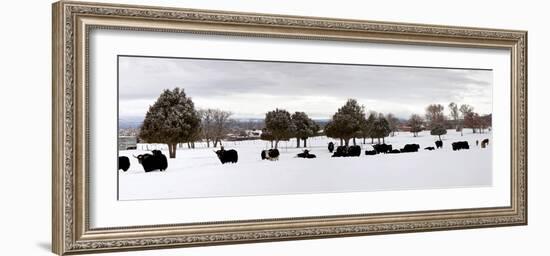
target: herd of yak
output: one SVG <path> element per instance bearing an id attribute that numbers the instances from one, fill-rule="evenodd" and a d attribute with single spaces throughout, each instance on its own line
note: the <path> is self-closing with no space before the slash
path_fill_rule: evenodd
<path id="1" fill-rule="evenodd" d="M 144 171 L 148 172 L 156 170 L 165 171 L 169 165 L 166 156 L 159 150 L 153 150 L 151 155 L 150 153 L 134 156 L 143 167 Z M 391 154 L 417 152 L 420 148 L 419 144 L 406 144 L 402 149 L 393 149 L 391 144 L 380 144 L 372 145 L 373 150 L 366 150 L 364 155 Z M 347 146 L 341 146 L 335 147 L 334 142 L 328 142 L 328 151 L 332 153 L 332 157 L 357 157 L 361 155 L 361 148 L 359 145 Z M 222 164 L 231 163 L 237 163 L 238 159 L 238 153 L 235 149 L 226 150 L 222 146 L 220 150 L 214 151 Z M 269 149 L 261 151 L 261 160 L 278 160 L 280 153 L 278 149 Z M 123 156 L 119 156 L 118 165 L 119 170 L 127 171 L 130 166 L 130 161 L 128 157 Z M 453 151 L 469 149 L 469 145 L 467 141 L 458 141 L 451 144 Z M 295 156 L 298 158 L 316 158 L 316 154 L 312 154 L 307 149 Z M 435 142 L 435 147 L 425 147 L 424 150 L 435 150 L 443 147 L 443 141 L 439 140 Z M 489 139 L 485 139 L 481 141 L 481 147 L 486 148 L 489 143 Z M 479 146 L 479 141 L 476 141 L 476 146 Z"/>

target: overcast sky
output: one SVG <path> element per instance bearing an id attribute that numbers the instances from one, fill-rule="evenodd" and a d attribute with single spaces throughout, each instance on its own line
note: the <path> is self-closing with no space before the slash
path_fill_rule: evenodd
<path id="1" fill-rule="evenodd" d="M 427 105 L 435 103 L 443 104 L 448 115 L 447 106 L 449 102 L 472 105 L 477 112 L 487 114 L 492 112 L 492 70 L 482 70 L 400 67 L 356 65 L 317 64 L 246 61 L 133 57 L 119 57 L 119 115 L 121 119 L 143 117 L 148 109 L 164 89 L 183 88 L 198 108 L 217 108 L 233 112 L 233 118 L 263 118 L 266 112 L 280 107 L 291 112 L 303 111 L 314 118 L 330 118 L 341 105 L 349 98 L 354 98 L 369 111 L 392 113 L 401 118 L 407 118 L 413 113 L 424 114 Z"/>

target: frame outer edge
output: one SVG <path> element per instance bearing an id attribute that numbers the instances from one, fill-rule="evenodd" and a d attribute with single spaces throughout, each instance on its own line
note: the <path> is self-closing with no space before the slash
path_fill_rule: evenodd
<path id="1" fill-rule="evenodd" d="M 242 243 L 367 235 L 427 231 L 491 227 L 527 224 L 527 31 L 514 31 L 415 24 L 356 21 L 331 19 L 326 21 L 321 18 L 276 15 L 168 8 L 149 6 L 113 5 L 83 2 L 58 1 L 52 5 L 52 99 L 52 178 L 53 182 L 52 193 L 52 251 L 58 255 L 98 252 L 136 250 Z M 457 40 L 463 38 L 498 40 L 515 43 L 518 60 L 515 70 L 517 74 L 517 111 L 520 116 L 515 122 L 517 126 L 520 145 L 516 148 L 526 153 L 517 157 L 518 179 L 515 183 L 522 197 L 516 196 L 523 204 L 510 215 L 504 216 L 475 216 L 438 220 L 423 220 L 365 225 L 354 224 L 346 226 L 298 228 L 288 228 L 281 230 L 260 230 L 206 234 L 182 235 L 138 238 L 118 237 L 110 239 L 83 239 L 75 228 L 79 196 L 75 189 L 78 184 L 78 166 L 74 160 L 78 149 L 75 127 L 78 118 L 75 105 L 79 104 L 75 65 L 78 60 L 77 47 L 73 38 L 78 30 L 73 18 L 87 14 L 127 18 L 132 17 L 154 19 L 164 18 L 189 20 L 200 23 L 206 23 L 211 21 L 215 23 L 266 26 L 276 26 L 294 29 L 340 30 L 353 32 L 372 31 L 383 34 L 392 33 L 427 36 Z M 408 40 L 415 41 L 414 37 Z"/>
<path id="2" fill-rule="evenodd" d="M 528 31 L 523 31 L 524 45 L 522 50 L 523 58 L 523 71 L 522 69 L 523 76 L 522 80 L 523 84 L 524 104 L 522 107 L 523 115 L 524 119 L 522 120 L 524 123 L 523 138 L 524 142 L 524 150 L 523 161 L 524 174 L 523 181 L 524 191 L 523 195 L 524 207 L 524 217 L 523 224 L 528 225 L 529 220 L 528 211 L 528 161 L 528 125 L 529 127 L 528 120 L 528 83 L 529 85 L 528 76 Z"/>
<path id="3" fill-rule="evenodd" d="M 65 254 L 64 241 L 64 228 L 63 185 L 63 144 L 63 127 L 64 123 L 63 112 L 64 107 L 63 102 L 63 53 L 64 49 L 63 38 L 63 24 L 62 20 L 63 14 L 63 2 L 57 2 L 52 4 L 52 96 L 52 183 L 52 240 L 51 251 L 56 254 L 61 255 Z"/>

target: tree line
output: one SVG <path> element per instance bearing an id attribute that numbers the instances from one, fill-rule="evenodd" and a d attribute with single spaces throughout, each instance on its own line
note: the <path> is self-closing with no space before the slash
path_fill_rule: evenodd
<path id="1" fill-rule="evenodd" d="M 385 137 L 394 136 L 400 127 L 407 126 L 409 131 L 416 137 L 420 131 L 429 130 L 431 135 L 436 136 L 441 140 L 441 136 L 446 134 L 448 129 L 455 129 L 462 133 L 463 128 L 471 128 L 473 133 L 482 132 L 491 125 L 491 115 L 482 116 L 475 112 L 472 106 L 464 104 L 459 107 L 453 102 L 449 104 L 449 119 L 444 112 L 444 106 L 440 104 L 429 104 L 423 117 L 418 114 L 412 114 L 408 120 L 402 121 L 397 118 L 391 113 L 386 115 L 372 111 L 366 114 L 365 107 L 361 105 L 354 99 L 348 99 L 346 103 L 335 112 L 324 127 L 323 134 L 331 138 L 338 139 L 343 146 L 356 145 L 358 138 L 363 139 L 363 145 L 366 139 L 371 139 L 372 145 L 376 139 L 378 144 L 385 143 Z M 279 141 L 296 137 L 297 147 L 300 147 L 300 139 L 304 141 L 304 147 L 306 147 L 307 138 L 319 135 L 319 126 L 303 112 L 296 112 L 291 115 L 287 110 L 277 109 L 267 113 L 265 119 L 265 126 L 261 138 L 272 143 L 271 148 L 277 148 Z"/>
<path id="2" fill-rule="evenodd" d="M 482 115 L 474 111 L 474 107 L 467 104 L 463 104 L 459 107 L 456 103 L 452 102 L 448 105 L 449 109 L 449 119 L 444 113 L 444 106 L 440 104 L 431 104 L 426 108 L 425 123 L 419 115 L 413 115 L 409 120 L 409 124 L 411 128 L 411 131 L 414 130 L 416 136 L 418 132 L 424 130 L 424 129 L 429 130 L 431 135 L 439 136 L 446 134 L 447 129 L 454 129 L 463 135 L 463 128 L 471 128 L 473 133 L 482 133 L 491 126 L 492 120 L 492 114 Z"/>
<path id="3" fill-rule="evenodd" d="M 351 140 L 356 145 L 356 138 L 362 138 L 364 143 L 367 138 L 382 140 L 384 143 L 384 138 L 397 131 L 399 120 L 392 114 L 384 115 L 380 113 L 372 112 L 366 118 L 364 106 L 359 105 L 355 99 L 349 99 L 344 106 L 340 107 L 324 127 L 323 134 L 331 138 L 339 139 L 341 145 L 349 146 Z M 303 112 L 296 112 L 292 115 L 287 111 L 283 109 L 277 109 L 267 113 L 265 119 L 265 127 L 263 131 L 261 139 L 272 142 L 272 148 L 277 148 L 279 141 L 296 137 L 297 147 L 300 147 L 300 139 L 304 142 L 304 147 L 307 147 L 307 138 L 319 135 L 320 126 Z"/>
<path id="4" fill-rule="evenodd" d="M 472 106 L 466 105 L 457 106 L 454 102 L 449 104 L 449 119 L 444 113 L 444 107 L 438 103 L 427 106 L 424 118 L 417 114 L 411 115 L 409 119 L 404 121 L 400 120 L 390 113 L 386 115 L 372 111 L 366 113 L 365 108 L 354 99 L 348 99 L 346 103 L 334 113 L 323 128 L 304 112 L 297 111 L 292 114 L 285 109 L 276 109 L 266 113 L 261 136 L 262 140 L 271 141 L 271 148 L 277 148 L 280 142 L 296 137 L 296 147 L 307 147 L 308 138 L 323 134 L 328 137 L 340 140 L 340 145 L 348 146 L 351 142 L 356 145 L 356 139 L 371 139 L 372 144 L 376 138 L 378 144 L 385 143 L 385 138 L 393 135 L 398 131 L 400 126 L 408 126 L 409 130 L 416 137 L 422 130 L 430 130 L 430 134 L 441 138 L 450 127 L 460 131 L 464 128 L 471 128 L 474 132 L 482 132 L 491 125 L 491 115 L 480 116 Z M 148 143 L 160 143 L 168 145 L 170 159 L 176 157 L 176 148 L 179 143 L 188 143 L 189 147 L 194 148 L 194 141 L 205 141 L 208 147 L 221 145 L 223 140 L 230 131 L 230 127 L 233 122 L 231 112 L 218 109 L 196 109 L 192 100 L 185 94 L 184 90 L 176 87 L 172 90 L 167 89 L 163 91 L 154 104 L 149 107 L 139 131 L 139 138 Z"/>
<path id="5" fill-rule="evenodd" d="M 271 148 L 278 148 L 279 141 L 285 141 L 291 138 L 296 138 L 296 147 L 299 148 L 302 140 L 304 147 L 307 147 L 307 139 L 310 137 L 317 136 L 321 127 L 304 112 L 296 112 L 292 114 L 283 109 L 276 109 L 267 113 L 266 113 L 264 121 L 265 123 L 265 127 L 262 131 L 261 138 L 262 140 L 271 141 Z"/>

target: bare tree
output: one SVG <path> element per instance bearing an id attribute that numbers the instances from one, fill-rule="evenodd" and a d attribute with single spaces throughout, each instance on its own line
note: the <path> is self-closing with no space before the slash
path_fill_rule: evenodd
<path id="1" fill-rule="evenodd" d="M 213 124 L 213 146 L 217 148 L 218 142 L 221 146 L 222 143 L 221 140 L 224 139 L 229 130 L 230 118 L 232 114 L 231 112 L 217 109 L 214 109 L 212 114 Z"/>
<path id="2" fill-rule="evenodd" d="M 427 124 L 431 127 L 437 124 L 443 124 L 445 120 L 444 109 L 443 105 L 437 104 L 430 104 L 426 109 L 426 116 L 425 114 Z"/>
<path id="3" fill-rule="evenodd" d="M 473 112 L 473 107 L 469 105 L 465 104 L 464 104 L 460 106 L 459 111 L 461 116 L 461 120 L 458 129 L 461 133 L 461 136 L 463 136 L 463 129 L 465 126 L 465 120 L 467 115 L 469 115 L 469 113 Z"/>
<path id="4" fill-rule="evenodd" d="M 489 129 L 489 131 L 492 124 L 492 115 L 490 114 L 486 115 L 481 116 L 481 125 L 482 133 L 485 129 Z"/>
<path id="5" fill-rule="evenodd" d="M 473 133 L 477 132 L 482 133 L 491 126 L 492 119 L 492 115 L 491 114 L 482 116 L 475 112 L 471 111 L 465 114 L 464 119 L 464 126 L 472 129 Z"/>
<path id="6" fill-rule="evenodd" d="M 395 132 L 398 131 L 399 119 L 394 115 L 391 113 L 390 113 L 386 115 L 387 122 L 388 121 L 391 132 L 391 136 L 395 136 Z"/>
<path id="7" fill-rule="evenodd" d="M 419 135 L 417 134 L 423 130 L 423 120 L 421 116 L 417 114 L 413 114 L 410 118 L 408 122 L 408 123 L 410 127 L 410 132 L 413 133 L 413 136 L 416 137 Z"/>
<path id="8" fill-rule="evenodd" d="M 465 127 L 470 128 L 472 129 L 473 133 L 477 132 L 481 133 L 486 129 L 487 129 L 490 124 L 488 119 L 484 115 L 483 117 L 478 114 L 479 113 L 473 112 L 469 112 L 465 115 L 464 119 L 464 123 Z"/>
<path id="9" fill-rule="evenodd" d="M 204 139 L 207 143 L 207 147 L 210 147 L 210 142 L 214 139 L 215 135 L 214 130 L 215 132 L 214 125 L 214 113 L 217 111 L 213 109 L 207 109 L 203 110 L 199 110 L 199 113 L 201 117 L 201 134 Z"/>
<path id="10" fill-rule="evenodd" d="M 463 127 L 473 128 L 472 129 L 474 133 L 476 132 L 475 127 L 476 127 L 475 120 L 474 109 L 472 106 L 465 104 L 464 104 L 460 106 L 459 111 L 461 112 L 463 121 L 462 124 Z M 461 133 L 462 135 L 462 130 Z"/>
<path id="11" fill-rule="evenodd" d="M 452 102 L 451 102 L 448 107 L 449 107 L 450 116 L 453 121 L 453 125 L 455 126 L 456 131 L 459 131 L 460 123 L 460 112 L 458 107 L 456 103 Z"/>

